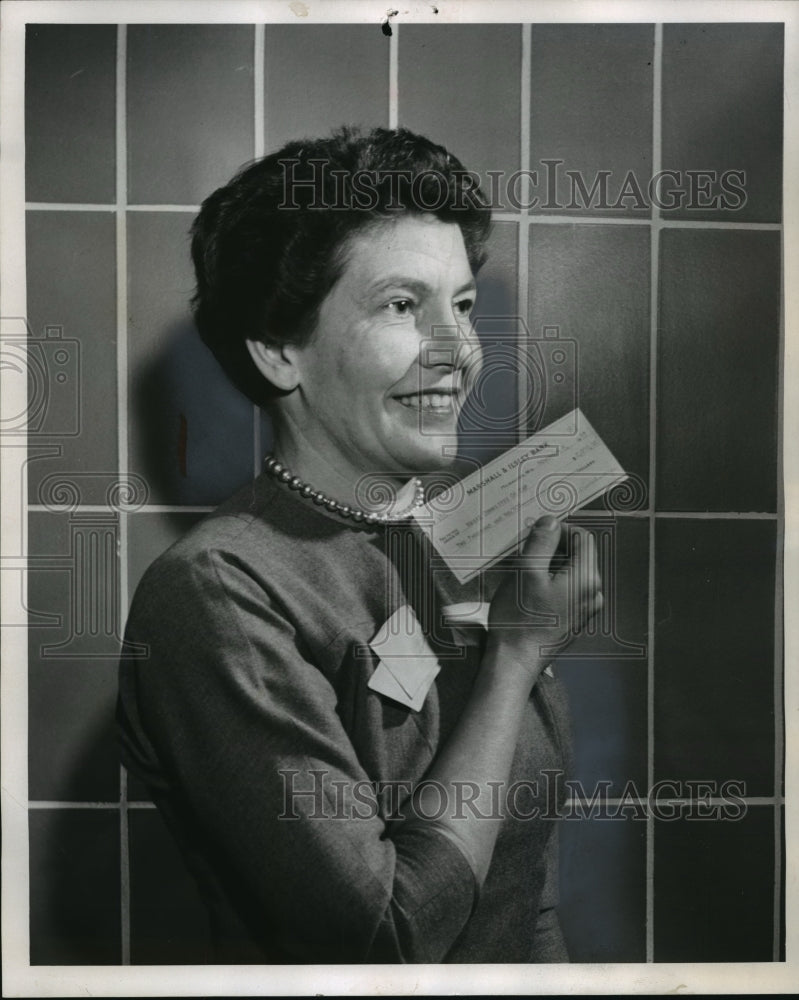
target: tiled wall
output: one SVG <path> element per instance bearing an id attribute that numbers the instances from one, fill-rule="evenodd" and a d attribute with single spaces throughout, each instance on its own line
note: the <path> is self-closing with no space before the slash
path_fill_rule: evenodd
<path id="1" fill-rule="evenodd" d="M 148 562 L 209 508 L 254 474 L 269 443 L 266 422 L 227 385 L 192 330 L 186 306 L 192 287 L 186 234 L 197 204 L 242 163 L 296 135 L 324 133 L 333 123 L 405 124 L 446 144 L 479 172 L 539 169 L 552 158 L 589 179 L 606 169 L 617 186 L 629 170 L 645 182 L 658 170 L 745 170 L 747 201 L 736 208 L 658 210 L 631 197 L 610 208 L 505 203 L 498 215 L 491 259 L 481 277 L 481 312 L 524 317 L 537 351 L 544 326 L 555 326 L 577 355 L 571 377 L 547 400 L 546 419 L 575 398 L 638 485 L 625 510 L 591 512 L 595 529 L 609 539 L 603 566 L 612 615 L 593 641 L 583 640 L 559 668 L 571 691 L 576 734 L 576 773 L 586 791 L 610 780 L 608 811 L 622 814 L 563 822 L 562 919 L 575 961 L 773 960 L 782 952 L 781 871 L 780 508 L 778 430 L 780 352 L 782 27 L 768 24 L 506 25 L 402 25 L 387 39 L 375 25 L 29 26 L 27 61 L 27 242 L 29 322 L 50 364 L 78 373 L 80 433 L 47 438 L 29 460 L 30 636 L 31 961 L 46 964 L 202 962 L 208 933 L 196 892 L 144 790 L 120 771 L 113 744 L 114 656 L 130 595 Z M 745 784 L 743 816 L 723 822 L 691 819 L 683 801 L 671 821 L 648 815 L 642 800 L 655 782 L 705 782 Z M 516 380 L 506 372 L 491 405 L 513 412 Z"/>

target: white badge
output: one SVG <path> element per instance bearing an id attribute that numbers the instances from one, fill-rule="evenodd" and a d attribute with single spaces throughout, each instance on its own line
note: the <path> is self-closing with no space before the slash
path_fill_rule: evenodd
<path id="1" fill-rule="evenodd" d="M 407 604 L 399 608 L 380 628 L 369 644 L 379 660 L 378 666 L 368 682 L 368 687 L 416 711 L 421 709 L 430 687 L 440 670 L 437 657 L 430 648 L 414 610 Z"/>

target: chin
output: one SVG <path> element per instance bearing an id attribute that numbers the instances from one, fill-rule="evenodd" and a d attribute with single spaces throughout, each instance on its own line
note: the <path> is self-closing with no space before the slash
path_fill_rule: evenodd
<path id="1" fill-rule="evenodd" d="M 415 449 L 413 459 L 411 459 L 415 472 L 422 473 L 441 471 L 450 467 L 456 461 L 458 440 L 457 435 L 436 436 L 432 435 L 424 441 L 424 445 Z"/>

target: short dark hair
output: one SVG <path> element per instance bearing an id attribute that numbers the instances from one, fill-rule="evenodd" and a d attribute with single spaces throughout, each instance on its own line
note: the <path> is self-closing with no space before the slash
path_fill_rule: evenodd
<path id="1" fill-rule="evenodd" d="M 257 405 L 267 404 L 277 392 L 255 367 L 245 343 L 248 338 L 303 345 L 312 334 L 322 302 L 340 275 L 345 262 L 344 245 L 351 233 L 404 212 L 427 213 L 460 226 L 471 268 L 475 274 L 484 261 L 491 211 L 475 177 L 447 149 L 405 129 L 378 128 L 367 132 L 345 126 L 326 138 L 291 142 L 278 151 L 247 165 L 226 185 L 207 197 L 192 228 L 192 255 L 197 283 L 192 305 L 198 331 L 234 384 Z"/>

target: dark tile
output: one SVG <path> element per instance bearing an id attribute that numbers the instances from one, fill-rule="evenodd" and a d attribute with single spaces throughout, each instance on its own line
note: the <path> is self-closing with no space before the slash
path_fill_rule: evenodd
<path id="1" fill-rule="evenodd" d="M 655 737 L 655 770 L 657 779 L 683 780 L 694 779 L 743 782 L 748 795 L 774 795 L 774 582 L 776 539 L 775 523 L 766 521 L 658 520 L 656 532 Z"/>
<path id="2" fill-rule="evenodd" d="M 488 317 L 516 317 L 518 313 L 518 287 L 517 283 L 518 261 L 518 225 L 514 222 L 507 223 L 495 222 L 492 227 L 487 246 L 487 260 L 478 273 L 477 280 L 478 292 L 473 316 L 477 318 Z"/>
<path id="3" fill-rule="evenodd" d="M 558 911 L 571 962 L 645 962 L 646 861 L 646 823 L 639 820 L 621 817 L 616 819 L 569 819 L 560 822 L 560 902 Z"/>
<path id="4" fill-rule="evenodd" d="M 104 511 L 100 513 L 74 511 L 70 513 L 33 512 L 29 516 L 29 550 L 31 557 L 29 567 L 28 606 L 31 612 L 30 647 L 32 656 L 50 664 L 117 660 L 121 635 L 120 615 L 116 606 L 120 584 L 117 551 L 120 539 L 117 515 Z"/>
<path id="5" fill-rule="evenodd" d="M 661 234 L 660 327 L 658 342 L 658 444 L 657 507 L 662 510 L 774 511 L 776 507 L 777 390 L 780 313 L 780 235 L 775 232 L 667 230 Z"/>
<path id="6" fill-rule="evenodd" d="M 128 580 L 129 592 L 131 596 L 148 566 L 171 545 L 181 537 L 205 515 L 198 512 L 168 512 L 140 511 L 128 517 Z"/>
<path id="7" fill-rule="evenodd" d="M 30 872 L 30 965 L 98 965 L 121 963 L 119 814 L 117 810 L 59 810 L 31 810 L 29 816 Z"/>
<path id="8" fill-rule="evenodd" d="M 267 151 L 274 151 L 290 140 L 328 135 L 338 125 L 388 126 L 388 41 L 376 25 L 336 24 L 305 24 L 300 25 L 267 25 L 265 32 L 265 138 Z"/>
<path id="9" fill-rule="evenodd" d="M 152 797 L 145 783 L 136 776 L 130 772 L 127 772 L 127 797 L 129 802 L 148 802 L 152 801 Z"/>
<path id="10" fill-rule="evenodd" d="M 653 25 L 613 24 L 537 25 L 532 26 L 530 167 L 538 173 L 533 192 L 540 200 L 534 211 L 548 213 L 647 216 L 649 212 L 648 186 L 651 175 L 652 129 L 652 69 L 654 33 Z M 544 160 L 563 162 L 546 164 Z"/>
<path id="11" fill-rule="evenodd" d="M 69 801 L 117 801 L 119 796 L 119 762 L 113 725 L 117 683 L 116 667 L 121 630 L 114 601 L 119 588 L 116 559 L 117 534 L 107 524 L 93 525 L 65 514 L 31 513 L 27 526 L 31 567 L 28 574 L 27 606 L 30 610 L 28 692 L 29 731 L 28 742 L 29 797 L 34 800 Z M 82 559 L 79 550 L 82 544 L 88 554 L 92 548 L 92 537 L 106 539 L 97 552 L 104 550 L 108 560 Z"/>
<path id="12" fill-rule="evenodd" d="M 639 789 L 645 787 L 642 779 L 646 773 L 647 734 L 646 729 L 646 665 L 618 662 L 565 661 L 558 664 L 557 674 L 568 690 L 573 732 L 575 761 L 572 780 L 580 785 L 574 791 L 590 800 L 597 790 L 608 789 L 608 794 L 621 795 L 628 781 L 634 781 Z"/>
<path id="13" fill-rule="evenodd" d="M 197 204 L 254 156 L 254 89 L 253 76 L 254 28 L 249 25 L 163 25 L 131 25 L 128 30 L 127 100 L 129 187 L 128 198 L 131 203 Z"/>
<path id="14" fill-rule="evenodd" d="M 196 886 L 173 839 L 156 810 L 129 810 L 130 850 L 130 897 L 131 963 L 136 964 L 203 964 L 210 960 L 210 937 L 207 913 Z"/>
<path id="15" fill-rule="evenodd" d="M 655 833 L 654 911 L 654 961 L 659 962 L 743 962 L 770 961 L 772 957 L 774 874 L 773 810 L 769 807 L 749 807 L 743 817 L 726 821 L 683 818 L 670 822 L 658 822 Z"/>
<path id="16" fill-rule="evenodd" d="M 26 199 L 32 201 L 108 203 L 115 200 L 115 103 L 116 29 L 115 25 L 31 24 L 26 27 L 26 160 Z"/>
<path id="17" fill-rule="evenodd" d="M 481 174 L 488 189 L 487 170 L 505 171 L 505 177 L 519 168 L 520 73 L 521 69 L 521 26 L 512 24 L 462 24 L 432 25 L 401 25 L 398 44 L 399 74 L 399 123 L 443 145 L 460 160 L 466 169 Z"/>
<path id="18" fill-rule="evenodd" d="M 531 363 L 538 388 L 530 402 L 529 432 L 542 428 L 577 405 L 634 481 L 639 494 L 648 478 L 649 428 L 649 319 L 650 295 L 649 232 L 644 226 L 531 225 L 529 276 L 529 327 L 532 340 Z M 554 350 L 563 350 L 567 359 L 561 367 L 552 364 Z M 549 340 L 554 327 L 561 346 Z M 565 377 L 559 386 L 555 381 L 565 367 Z"/>
<path id="19" fill-rule="evenodd" d="M 781 219 L 783 74 L 783 24 L 728 23 L 664 24 L 663 40 L 662 167 L 680 173 L 680 207 L 664 214 L 681 218 L 776 222 Z M 689 171 L 707 172 L 715 176 L 689 175 Z"/>
<path id="20" fill-rule="evenodd" d="M 594 533 L 606 606 L 592 624 L 589 632 L 578 637 L 558 659 L 555 671 L 567 688 L 571 710 L 574 747 L 574 770 L 571 778 L 580 781 L 589 798 L 600 782 L 611 783 L 610 795 L 619 796 L 629 780 L 644 788 L 647 768 L 647 657 L 648 523 L 642 519 L 613 519 L 582 513 L 573 520 Z"/>
<path id="21" fill-rule="evenodd" d="M 43 503 L 57 489 L 55 478 L 72 482 L 83 503 L 104 503 L 109 484 L 117 477 L 115 225 L 111 212 L 27 212 L 27 283 L 28 317 L 33 338 L 30 349 L 33 361 L 31 438 L 29 449 L 29 496 L 32 503 Z M 39 454 L 37 445 L 45 445 L 58 454 Z"/>
<path id="22" fill-rule="evenodd" d="M 194 288 L 188 257 L 188 231 L 192 219 L 187 213 L 131 213 L 128 222 L 129 252 L 129 335 L 128 339 L 130 419 L 130 468 L 148 481 L 152 503 L 201 505 L 216 504 L 253 477 L 253 406 L 230 385 L 211 353 L 201 341 L 190 318 L 188 303 Z"/>
<path id="23" fill-rule="evenodd" d="M 518 227 L 513 223 L 495 223 L 488 244 L 488 260 L 478 274 L 477 282 L 478 292 L 472 317 L 482 350 L 482 369 L 477 383 L 462 412 L 459 427 L 459 455 L 471 461 L 485 462 L 517 441 L 520 421 L 518 410 L 518 358 L 525 341 L 524 330 L 518 319 Z"/>
<path id="24" fill-rule="evenodd" d="M 117 801 L 119 797 L 119 758 L 115 741 L 114 716 L 117 688 L 116 667 L 108 663 L 86 663 L 54 664 L 31 662 L 29 669 L 29 795 L 32 800 L 59 801 Z"/>

